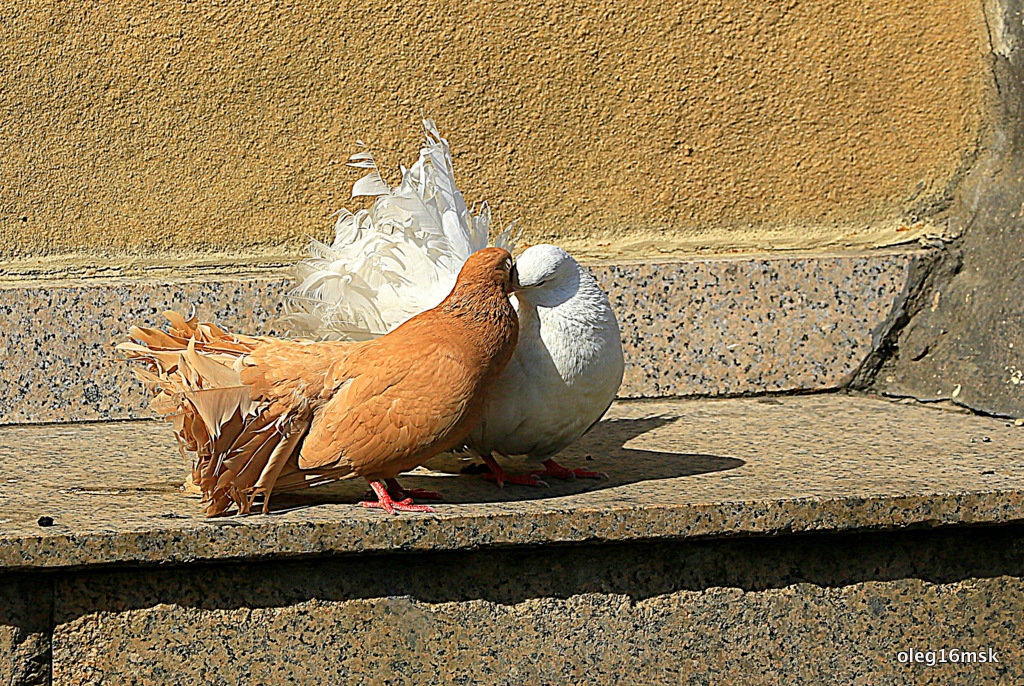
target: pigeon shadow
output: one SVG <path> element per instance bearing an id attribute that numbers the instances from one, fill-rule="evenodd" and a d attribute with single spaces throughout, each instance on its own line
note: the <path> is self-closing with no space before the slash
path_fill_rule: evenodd
<path id="1" fill-rule="evenodd" d="M 608 479 L 581 478 L 565 480 L 543 477 L 548 487 L 508 485 L 502 488 L 478 475 L 463 473 L 480 464 L 479 460 L 448 454 L 435 457 L 424 466 L 399 476 L 398 480 L 405 488 L 418 488 L 440 492 L 444 498 L 438 504 L 494 503 L 539 500 L 607 489 L 645 481 L 671 479 L 734 469 L 745 464 L 743 460 L 731 457 L 675 451 L 674 444 L 684 441 L 685 432 L 667 431 L 658 436 L 658 430 L 667 425 L 684 419 L 658 416 L 638 419 L 607 419 L 600 422 L 587 434 L 555 457 L 566 468 L 578 468 L 607 473 Z M 329 503 L 354 503 L 369 496 L 365 480 L 350 479 L 299 492 L 274 495 L 271 504 L 273 512 Z M 501 461 L 508 473 L 525 473 L 543 468 L 539 463 L 516 458 Z M 417 499 L 426 505 L 432 501 Z"/>

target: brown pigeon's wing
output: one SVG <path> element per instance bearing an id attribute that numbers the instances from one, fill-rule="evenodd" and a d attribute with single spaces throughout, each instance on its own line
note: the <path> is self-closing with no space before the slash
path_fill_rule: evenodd
<path id="1" fill-rule="evenodd" d="M 460 359 L 459 351 L 450 343 L 434 338 L 407 350 L 387 346 L 389 354 L 356 359 L 348 371 L 352 376 L 316 414 L 299 456 L 299 468 L 315 468 L 338 462 L 348 464 L 360 475 L 391 476 L 409 466 L 409 461 L 429 446 L 448 441 L 451 431 L 464 415 L 476 384 L 475 376 Z"/>
<path id="2" fill-rule="evenodd" d="M 252 397 L 294 405 L 319 402 L 327 398 L 347 377 L 337 377 L 336 373 L 344 370 L 346 357 L 360 344 L 340 342 L 313 342 L 291 341 L 266 338 L 244 359 L 240 377 L 243 383 L 249 386 Z"/>

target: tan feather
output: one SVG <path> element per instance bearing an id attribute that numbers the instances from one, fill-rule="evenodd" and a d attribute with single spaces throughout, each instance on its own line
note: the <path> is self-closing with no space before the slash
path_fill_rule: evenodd
<path id="1" fill-rule="evenodd" d="M 168 319 L 171 325 L 170 328 L 172 332 L 185 338 L 191 337 L 197 321 L 197 317 L 193 314 L 188 321 L 179 313 L 173 310 L 163 311 L 164 317 Z"/>
<path id="2" fill-rule="evenodd" d="M 209 388 L 193 391 L 186 391 L 183 395 L 192 405 L 206 426 L 208 435 L 214 438 L 219 437 L 221 426 L 230 420 L 233 414 L 239 413 L 245 416 L 249 411 L 250 400 L 248 387 L 239 384 L 235 386 L 223 388 Z"/>

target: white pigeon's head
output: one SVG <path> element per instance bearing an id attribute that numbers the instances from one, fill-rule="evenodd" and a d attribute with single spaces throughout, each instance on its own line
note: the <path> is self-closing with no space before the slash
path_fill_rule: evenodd
<path id="1" fill-rule="evenodd" d="M 549 244 L 539 244 L 526 249 L 518 258 L 515 263 L 519 287 L 516 291 L 517 299 L 541 306 L 553 306 L 573 296 L 579 288 L 580 272 L 578 264 L 564 249 Z"/>

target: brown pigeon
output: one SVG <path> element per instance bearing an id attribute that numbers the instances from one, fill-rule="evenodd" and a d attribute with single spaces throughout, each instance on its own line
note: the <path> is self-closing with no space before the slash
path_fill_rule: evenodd
<path id="1" fill-rule="evenodd" d="M 131 328 L 132 342 L 117 346 L 130 358 L 146 361 L 148 370 L 134 370 L 156 395 L 151 406 L 159 413 L 172 415 L 179 446 L 193 456 L 193 481 L 202 491 L 205 511 L 209 516 L 227 514 L 234 503 L 239 513 L 250 513 L 255 497 L 263 495 L 263 512 L 267 512 L 270 494 L 360 475 L 369 481 L 378 501 L 361 503 L 388 511 L 432 511 L 402 496 L 395 475 L 418 466 L 435 455 L 461 445 L 479 420 L 487 393 L 511 357 L 517 341 L 518 321 L 508 295 L 517 284 L 510 254 L 502 248 L 485 248 L 472 254 L 460 271 L 455 288 L 437 307 L 416 316 L 383 337 L 363 342 L 317 342 L 237 335 L 169 311 L 170 330 Z"/>

